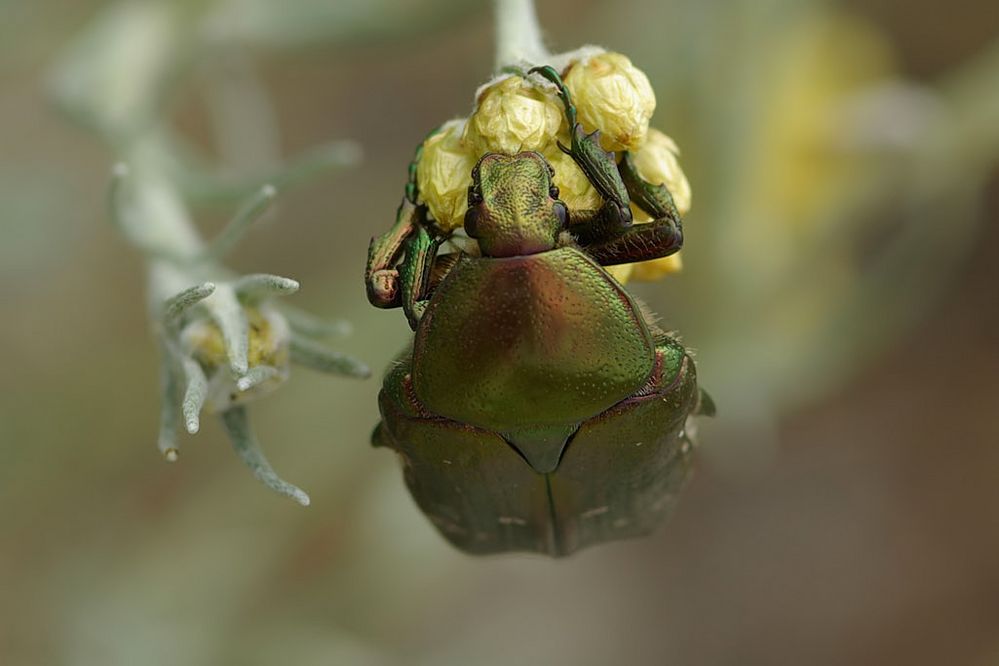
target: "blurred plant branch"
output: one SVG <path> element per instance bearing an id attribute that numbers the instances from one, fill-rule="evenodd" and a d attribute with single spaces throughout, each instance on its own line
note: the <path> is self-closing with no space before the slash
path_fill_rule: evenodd
<path id="1" fill-rule="evenodd" d="M 288 376 L 291 361 L 331 373 L 354 377 L 370 376 L 365 364 L 326 347 L 323 338 L 349 331 L 345 322 L 326 322 L 273 299 L 296 292 L 300 284 L 290 278 L 266 274 L 239 275 L 223 266 L 221 260 L 268 210 L 279 191 L 307 178 L 357 162 L 360 152 L 355 143 L 336 140 L 283 163 L 278 156 L 277 128 L 267 94 L 256 79 L 241 49 L 209 28 L 211 3 L 200 8 L 169 2 L 123 3 L 110 7 L 87 27 L 54 69 L 49 83 L 58 105 L 108 143 L 123 161 L 114 167 L 109 195 L 110 217 L 119 231 L 148 261 L 148 310 L 161 355 L 161 411 L 158 447 L 169 462 L 178 459 L 177 432 L 182 424 L 191 435 L 199 431 L 202 410 L 217 411 L 236 452 L 259 480 L 272 489 L 308 506 L 309 495 L 280 478 L 266 460 L 250 427 L 245 403 L 278 387 Z M 163 109 L 179 78 L 202 58 L 224 60 L 228 66 L 214 71 L 209 102 L 223 168 L 199 158 L 170 127 Z M 212 241 L 203 241 L 192 219 L 187 200 L 240 200 L 244 200 L 231 221 Z"/>

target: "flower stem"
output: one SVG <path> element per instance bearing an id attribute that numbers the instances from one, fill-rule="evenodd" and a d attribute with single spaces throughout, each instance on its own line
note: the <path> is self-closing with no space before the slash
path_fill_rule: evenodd
<path id="1" fill-rule="evenodd" d="M 504 68 L 522 63 L 545 63 L 550 55 L 542 42 L 541 31 L 532 0 L 495 0 L 496 38 L 496 53 L 495 68 L 498 73 Z"/>

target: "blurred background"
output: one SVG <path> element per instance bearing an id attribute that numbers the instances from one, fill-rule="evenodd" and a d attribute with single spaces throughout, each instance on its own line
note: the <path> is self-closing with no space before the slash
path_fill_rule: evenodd
<path id="1" fill-rule="evenodd" d="M 379 382 L 325 377 L 297 367 L 287 385 L 251 408 L 256 431 L 277 470 L 313 496 L 308 510 L 268 492 L 240 464 L 213 418 L 171 466 L 155 450 L 158 407 L 157 351 L 146 320 L 144 260 L 108 223 L 106 192 L 111 166 L 134 137 L 160 131 L 164 158 L 205 234 L 218 230 L 244 194 L 237 179 L 334 140 L 357 141 L 362 160 L 283 188 L 275 210 L 228 261 L 241 272 L 271 271 L 301 280 L 296 305 L 353 322 L 355 334 L 335 343 L 380 371 L 408 339 L 402 315 L 368 307 L 361 281 L 368 238 L 391 224 L 414 145 L 442 120 L 466 114 L 493 65 L 492 11 L 487 4 L 450 2 L 207 0 L 132 3 L 0 1 L 0 296 L 6 314 L 0 341 L 0 663 L 13 665 L 340 664 L 999 664 L 999 9 L 993 1 L 761 0 L 538 0 L 538 13 L 553 51 L 594 43 L 628 54 L 650 77 L 659 101 L 653 125 L 676 138 L 693 191 L 683 273 L 633 289 L 698 351 L 699 373 L 719 405 L 719 416 L 702 426 L 698 470 L 671 522 L 649 539 L 597 547 L 560 562 L 522 555 L 473 560 L 451 549 L 415 509 L 391 454 L 369 447 Z"/>

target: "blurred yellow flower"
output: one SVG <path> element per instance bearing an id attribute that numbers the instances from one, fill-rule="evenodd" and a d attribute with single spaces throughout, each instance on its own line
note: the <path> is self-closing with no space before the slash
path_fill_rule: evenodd
<path id="1" fill-rule="evenodd" d="M 422 155 L 417 166 L 417 180 L 420 198 L 427 206 L 431 215 L 443 231 L 448 232 L 461 227 L 467 207 L 467 189 L 471 182 L 471 172 L 479 155 L 471 153 L 462 141 L 461 136 L 465 126 L 465 120 L 454 120 L 444 124 L 438 132 L 424 141 Z"/>
<path id="2" fill-rule="evenodd" d="M 535 86 L 518 76 L 508 76 L 492 84 L 479 94 L 476 107 L 465 128 L 463 140 L 474 155 L 480 156 L 488 152 L 498 152 L 512 155 L 525 150 L 543 151 L 551 144 L 563 121 L 563 107 L 553 93 Z"/>
<path id="3" fill-rule="evenodd" d="M 761 220 L 780 227 L 779 234 L 826 234 L 818 222 L 838 220 L 839 216 L 827 214 L 842 202 L 849 192 L 857 191 L 870 181 L 879 164 L 860 151 L 850 150 L 845 138 L 849 120 L 845 112 L 851 96 L 890 78 L 895 70 L 891 50 L 880 33 L 864 21 L 845 14 L 822 14 L 801 21 L 781 42 L 771 47 L 780 53 L 775 70 L 769 74 L 765 94 L 768 102 L 758 120 L 755 136 L 757 154 L 752 159 L 758 167 L 747 174 L 747 206 L 762 213 Z M 750 242 L 770 238 L 772 234 L 761 234 L 759 228 L 740 228 Z M 788 247 L 790 261 L 797 249 Z"/>
<path id="4" fill-rule="evenodd" d="M 612 52 L 604 52 L 571 64 L 563 78 L 577 108 L 579 121 L 587 132 L 601 129 L 601 144 L 605 150 L 616 151 L 637 148 L 645 138 L 649 122 L 656 105 L 654 92 L 645 74 L 634 66 L 626 56 Z"/>

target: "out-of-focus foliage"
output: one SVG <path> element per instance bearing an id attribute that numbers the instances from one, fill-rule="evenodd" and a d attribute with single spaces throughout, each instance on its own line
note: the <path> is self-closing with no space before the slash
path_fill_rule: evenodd
<path id="1" fill-rule="evenodd" d="M 219 263 L 267 208 L 278 192 L 273 183 L 266 182 L 216 238 L 204 244 L 195 228 L 178 183 L 185 175 L 173 161 L 176 140 L 161 112 L 168 104 L 166 93 L 197 45 L 187 21 L 196 16 L 175 3 L 126 4 L 114 6 L 83 32 L 53 75 L 51 89 L 63 108 L 106 139 L 124 161 L 115 166 L 108 213 L 121 233 L 143 254 L 148 263 L 148 306 L 152 331 L 159 346 L 161 407 L 158 448 L 168 462 L 178 460 L 181 425 L 190 435 L 199 432 L 201 410 L 219 414 L 235 450 L 258 479 L 273 490 L 308 506 L 308 494 L 279 477 L 266 459 L 250 427 L 245 404 L 278 388 L 288 377 L 291 360 L 326 372 L 364 378 L 371 373 L 361 362 L 325 347 L 320 339 L 344 327 L 341 322 L 325 323 L 301 311 L 277 308 L 272 299 L 298 291 L 298 281 L 265 273 L 236 275 Z M 332 144 L 291 166 L 272 165 L 263 142 L 256 151 L 244 148 L 256 138 L 276 133 L 268 122 L 271 109 L 251 77 L 245 78 L 226 93 L 216 117 L 218 127 L 226 127 L 232 171 L 237 177 L 258 159 L 273 170 L 273 179 L 283 184 L 322 167 L 353 165 L 356 148 L 348 142 Z M 232 130 L 227 114 L 238 109 L 241 120 Z M 213 179 L 205 173 L 197 172 L 210 187 Z"/>
<path id="2" fill-rule="evenodd" d="M 844 3 L 803 0 L 539 2 L 540 15 L 555 50 L 593 42 L 627 54 L 648 76 L 658 96 L 652 126 L 666 128 L 679 144 L 694 196 L 681 273 L 634 289 L 697 349 L 700 375 L 718 400 L 720 415 L 701 435 L 704 464 L 674 522 L 653 539 L 599 549 L 558 565 L 531 559 L 470 560 L 450 550 L 414 510 L 393 460 L 367 446 L 378 387 L 300 374 L 258 409 L 255 422 L 276 466 L 312 491 L 313 506 L 304 511 L 259 489 L 232 460 L 221 432 L 208 427 L 178 466 L 163 466 L 148 443 L 157 411 L 153 346 L 147 335 L 138 260 L 107 224 L 104 193 L 108 164 L 137 131 L 157 143 L 155 166 L 190 201 L 230 205 L 289 167 L 279 156 L 291 153 L 303 176 L 330 160 L 307 149 L 332 137 L 356 136 L 369 156 L 363 166 L 283 195 L 280 227 L 263 224 L 231 260 L 241 272 L 267 268 L 299 277 L 309 308 L 350 318 L 359 334 L 343 347 L 377 366 L 387 364 L 408 336 L 398 319 L 367 307 L 361 283 L 366 241 L 392 218 L 413 147 L 435 121 L 471 112 L 469 91 L 491 74 L 491 19 L 477 3 L 275 2 L 260 0 L 112 3 L 55 1 L 5 3 L 0 28 L 0 285 L 8 316 L 0 336 L 5 355 L 0 406 L 0 661 L 13 664 L 534 663 L 773 663 L 793 653 L 804 663 L 896 663 L 898 653 L 947 664 L 966 654 L 995 658 L 994 608 L 974 605 L 992 578 L 960 579 L 961 570 L 995 571 L 987 534 L 958 531 L 952 510 L 996 506 L 981 488 L 954 505 L 948 495 L 986 476 L 937 450 L 982 451 L 996 430 L 949 424 L 965 440 L 921 442 L 906 420 L 935 402 L 931 379 L 882 385 L 899 392 L 879 416 L 853 422 L 855 408 L 805 422 L 796 432 L 816 445 L 781 453 L 772 474 L 776 423 L 801 406 L 822 404 L 862 371 L 943 296 L 982 230 L 981 193 L 999 154 L 999 43 L 985 41 L 932 76 L 913 81 L 897 54 L 899 27 L 937 9 L 926 3 L 887 2 L 877 25 Z M 116 143 L 111 151 L 50 112 L 54 88 L 63 108 L 86 95 L 74 116 Z M 878 426 L 912 436 L 912 452 L 886 440 L 859 451 L 849 443 Z M 993 365 L 950 373 L 954 389 L 985 384 Z M 953 53 L 955 37 L 946 46 L 934 37 L 918 48 Z M 717 471 L 755 472 L 760 484 Z"/>
<path id="3" fill-rule="evenodd" d="M 686 54 L 697 66 L 670 74 L 692 79 L 684 101 L 697 121 L 694 138 L 683 137 L 686 162 L 698 203 L 686 252 L 688 272 L 676 317 L 702 354 L 704 378 L 729 416 L 706 426 L 706 437 L 720 442 L 708 456 L 732 456 L 732 466 L 746 465 L 754 454 L 772 450 L 775 414 L 834 389 L 902 331 L 958 266 L 977 232 L 976 202 L 999 148 L 999 135 L 989 117 L 999 109 L 997 45 L 933 87 L 908 82 L 894 69 L 891 44 L 876 29 L 851 14 L 823 5 L 774 2 L 755 10 L 706 5 L 690 13 L 701 31 L 679 30 L 679 35 L 697 35 Z M 746 42 L 767 47 L 745 53 Z"/>

